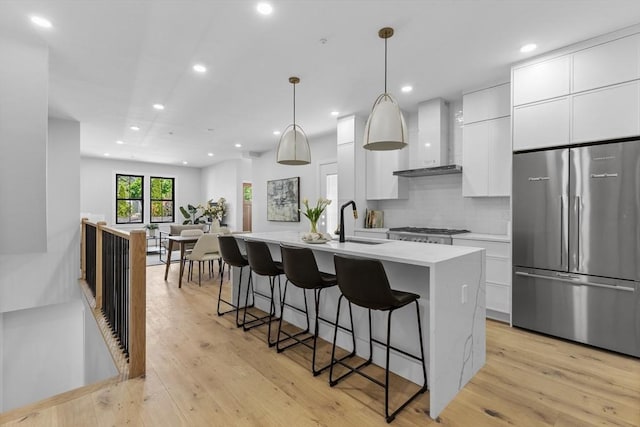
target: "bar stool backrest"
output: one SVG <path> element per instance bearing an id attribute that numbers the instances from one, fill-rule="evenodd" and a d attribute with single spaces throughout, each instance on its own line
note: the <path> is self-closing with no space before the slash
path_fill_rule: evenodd
<path id="1" fill-rule="evenodd" d="M 362 307 L 381 310 L 389 309 L 397 304 L 397 300 L 392 293 L 384 267 L 379 260 L 349 257 L 340 255 L 334 255 L 334 262 L 338 285 L 343 295 L 351 302 Z"/>
<path id="2" fill-rule="evenodd" d="M 248 260 L 241 254 L 236 238 L 232 235 L 218 235 L 219 248 L 220 254 L 224 262 L 229 265 L 236 267 L 242 267 L 248 265 Z"/>
<path id="3" fill-rule="evenodd" d="M 282 273 L 273 260 L 271 253 L 268 246 L 265 242 L 246 240 L 245 243 L 249 264 L 253 272 L 259 275 L 268 276 L 277 276 Z"/>
<path id="4" fill-rule="evenodd" d="M 312 251 L 308 248 L 303 248 L 281 245 L 281 252 L 284 271 L 287 279 L 300 288 L 312 289 L 316 288 L 324 282 L 323 281 L 318 269 L 316 260 Z"/>

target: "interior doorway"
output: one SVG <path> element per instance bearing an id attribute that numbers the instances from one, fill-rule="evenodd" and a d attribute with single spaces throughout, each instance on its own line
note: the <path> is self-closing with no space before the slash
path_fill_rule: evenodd
<path id="1" fill-rule="evenodd" d="M 242 196 L 243 204 L 243 222 L 242 231 L 248 232 L 252 232 L 252 183 L 243 183 L 243 198 Z"/>
<path id="2" fill-rule="evenodd" d="M 320 175 L 319 179 L 320 185 L 320 196 L 325 198 L 331 200 L 331 204 L 327 206 L 320 220 L 320 231 L 332 234 L 334 233 L 338 226 L 338 190 L 337 167 L 337 163 L 335 162 L 321 164 L 319 169 Z"/>

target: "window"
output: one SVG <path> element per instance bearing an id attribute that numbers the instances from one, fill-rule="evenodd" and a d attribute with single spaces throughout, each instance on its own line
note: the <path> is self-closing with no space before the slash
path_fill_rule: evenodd
<path id="1" fill-rule="evenodd" d="M 129 175 L 124 175 L 116 174 L 116 224 L 143 223 L 143 176 Z"/>
<path id="2" fill-rule="evenodd" d="M 150 177 L 150 183 L 151 195 L 150 199 L 151 207 L 151 222 L 174 222 L 174 178 Z"/>

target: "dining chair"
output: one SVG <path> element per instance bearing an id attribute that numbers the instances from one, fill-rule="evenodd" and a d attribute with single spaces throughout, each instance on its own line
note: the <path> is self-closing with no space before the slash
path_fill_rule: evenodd
<path id="1" fill-rule="evenodd" d="M 203 264 L 208 261 L 209 272 L 209 276 L 211 279 L 213 268 L 213 261 L 220 259 L 220 255 L 218 239 L 218 235 L 208 233 L 200 236 L 193 249 L 190 253 L 185 256 L 185 260 L 190 262 L 188 276 L 190 281 L 192 280 L 193 268 L 193 261 L 198 262 L 198 283 L 201 287 L 201 277 Z"/>

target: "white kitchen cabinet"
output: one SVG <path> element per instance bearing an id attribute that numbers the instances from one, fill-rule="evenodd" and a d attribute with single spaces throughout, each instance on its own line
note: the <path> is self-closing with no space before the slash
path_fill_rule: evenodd
<path id="1" fill-rule="evenodd" d="M 338 182 L 338 208 L 344 203 L 351 200 L 355 201 L 358 209 L 361 212 L 368 208 L 365 197 L 365 154 L 361 144 L 364 127 L 364 123 L 361 118 L 353 115 L 338 119 L 337 126 L 337 160 Z M 354 227 L 363 226 L 363 219 L 361 215 L 356 221 L 345 221 L 345 233 L 349 235 L 353 234 Z"/>
<path id="2" fill-rule="evenodd" d="M 510 84 L 507 83 L 467 93 L 463 97 L 463 116 L 465 125 L 481 121 L 510 116 Z"/>
<path id="3" fill-rule="evenodd" d="M 570 70 L 571 68 L 571 55 L 566 55 L 560 57 L 528 65 L 518 67 L 513 69 L 513 105 L 515 106 L 543 100 L 570 94 L 571 78 Z"/>
<path id="4" fill-rule="evenodd" d="M 569 143 L 570 139 L 570 100 L 568 96 L 560 98 L 522 106 L 515 107 L 513 111 L 513 150 L 516 151 L 530 149 L 565 145 Z"/>
<path id="5" fill-rule="evenodd" d="M 629 81 L 640 78 L 640 35 L 633 35 L 602 44 L 576 52 L 573 56 L 573 93 L 584 91 Z"/>
<path id="6" fill-rule="evenodd" d="M 337 123 L 337 144 L 339 145 L 347 143 L 351 143 L 355 142 L 355 116 L 348 116 L 339 119 Z"/>
<path id="7" fill-rule="evenodd" d="M 511 314 L 511 269 L 510 244 L 508 241 L 492 241 L 480 239 L 460 238 L 453 237 L 453 245 L 459 246 L 476 247 L 484 248 L 486 251 L 486 316 L 498 320 L 510 322 Z"/>
<path id="8" fill-rule="evenodd" d="M 572 135 L 571 142 L 586 142 L 633 136 L 640 134 L 640 82 L 635 81 L 628 83 L 622 84 L 573 95 L 573 106 Z"/>
<path id="9" fill-rule="evenodd" d="M 366 200 L 408 199 L 408 178 L 393 175 L 394 171 L 407 169 L 406 164 L 406 152 L 409 150 L 403 150 L 377 151 L 366 150 Z"/>
<path id="10" fill-rule="evenodd" d="M 498 119 L 488 120 L 470 124 L 465 124 L 463 131 L 463 179 L 462 188 L 464 197 L 510 196 L 511 166 L 510 117 L 504 117 Z"/>

